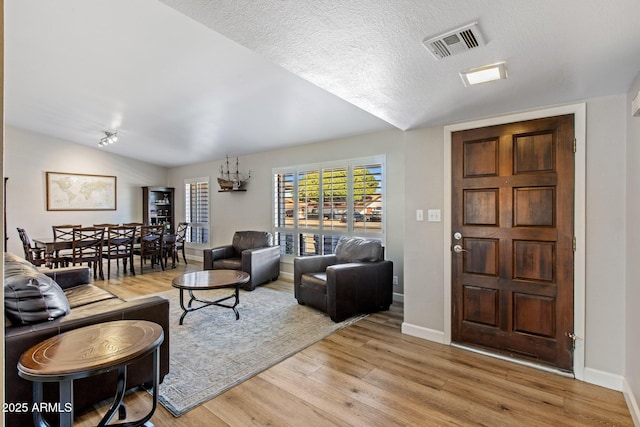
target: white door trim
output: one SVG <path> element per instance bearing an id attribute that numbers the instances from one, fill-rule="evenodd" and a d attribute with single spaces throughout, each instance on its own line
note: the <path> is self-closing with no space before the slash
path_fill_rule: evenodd
<path id="1" fill-rule="evenodd" d="M 585 338 L 585 301 L 586 271 L 585 267 L 586 235 L 586 103 L 581 103 L 543 109 L 445 126 L 444 135 L 444 211 L 449 213 L 443 215 L 444 233 L 444 343 L 451 344 L 451 242 L 452 235 L 450 206 L 451 208 L 451 136 L 453 132 L 464 130 L 567 114 L 575 114 L 575 134 L 577 151 L 575 157 L 575 194 L 574 217 L 575 236 L 577 243 L 574 260 L 574 334 L 581 338 Z M 575 377 L 580 380 L 584 380 L 585 359 L 585 343 L 583 339 L 576 341 L 573 367 Z"/>

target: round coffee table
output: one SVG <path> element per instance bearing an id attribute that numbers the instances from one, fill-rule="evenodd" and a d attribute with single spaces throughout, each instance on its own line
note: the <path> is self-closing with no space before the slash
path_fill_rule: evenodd
<path id="1" fill-rule="evenodd" d="M 149 413 L 141 419 L 127 424 L 137 426 L 145 423 L 151 418 L 157 406 L 159 375 L 159 360 L 160 346 L 164 340 L 164 332 L 161 326 L 153 322 L 138 320 L 122 320 L 96 324 L 72 330 L 50 338 L 35 345 L 22 354 L 17 366 L 20 377 L 33 382 L 34 408 L 47 407 L 43 402 L 43 382 L 59 382 L 60 402 L 59 410 L 61 426 L 73 426 L 73 380 L 87 377 L 118 369 L 118 382 L 114 401 L 99 425 L 107 425 L 117 410 L 123 411 L 122 400 L 126 390 L 127 365 L 153 352 L 153 405 Z M 40 411 L 34 410 L 34 425 L 47 426 Z"/>
<path id="2" fill-rule="evenodd" d="M 208 270 L 186 273 L 173 279 L 172 286 L 180 290 L 180 305 L 183 311 L 179 324 L 182 325 L 186 314 L 212 305 L 229 308 L 233 310 L 238 321 L 239 317 L 239 313 L 236 308 L 239 302 L 239 286 L 250 281 L 250 275 L 244 271 L 219 269 L 220 270 Z M 212 301 L 200 299 L 194 296 L 194 291 L 218 289 L 224 288 L 235 288 L 234 294 Z M 190 298 L 186 306 L 184 302 L 184 291 L 188 291 Z M 221 304 L 223 302 L 235 297 L 235 301 L 233 305 Z M 197 302 L 203 304 L 198 306 L 193 306 L 193 302 Z"/>

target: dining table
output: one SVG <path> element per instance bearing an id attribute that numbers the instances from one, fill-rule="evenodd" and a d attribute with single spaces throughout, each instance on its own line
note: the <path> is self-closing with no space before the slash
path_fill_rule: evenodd
<path id="1" fill-rule="evenodd" d="M 44 253 L 45 265 L 47 267 L 52 268 L 52 263 L 51 261 L 57 251 L 64 250 L 71 250 L 73 244 L 72 240 L 57 240 L 52 237 L 33 238 L 31 239 L 34 244 L 36 248 L 40 248 L 44 249 Z"/>
<path id="2" fill-rule="evenodd" d="M 55 253 L 62 250 L 71 250 L 73 246 L 73 240 L 57 240 L 52 237 L 40 237 L 31 239 L 34 244 L 37 248 L 43 248 L 44 252 L 45 266 L 49 268 L 53 268 L 53 264 L 51 260 L 55 257 Z M 176 234 L 164 234 L 163 239 L 165 254 L 165 265 L 168 257 L 172 257 L 172 268 L 175 268 L 175 266 L 177 255 L 174 248 L 176 240 Z M 108 240 L 104 238 L 104 245 L 106 246 Z"/>

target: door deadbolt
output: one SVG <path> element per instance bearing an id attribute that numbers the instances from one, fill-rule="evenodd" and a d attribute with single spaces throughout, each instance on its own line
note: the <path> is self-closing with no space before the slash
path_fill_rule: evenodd
<path id="1" fill-rule="evenodd" d="M 461 240 L 462 238 L 462 234 L 459 232 L 455 232 L 453 236 L 455 240 Z"/>

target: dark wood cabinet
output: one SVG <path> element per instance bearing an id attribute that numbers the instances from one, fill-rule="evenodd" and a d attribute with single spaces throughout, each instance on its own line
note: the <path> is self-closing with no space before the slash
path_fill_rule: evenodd
<path id="1" fill-rule="evenodd" d="M 150 186 L 148 187 L 142 187 L 143 193 L 143 220 L 145 224 L 153 225 L 162 224 L 166 226 L 166 233 L 175 233 L 175 211 L 174 188 L 170 187 L 160 187 Z"/>

